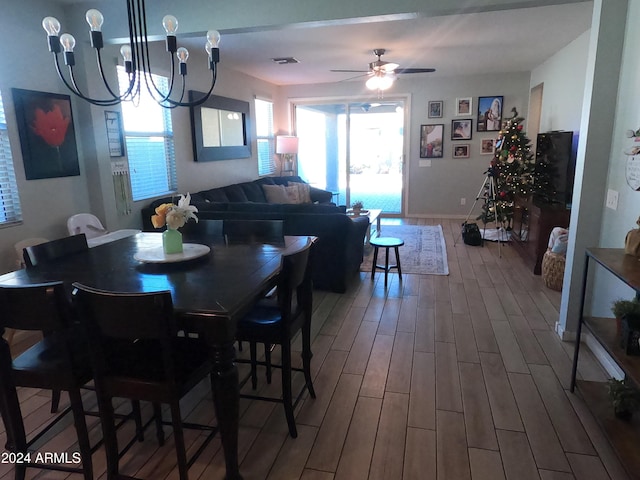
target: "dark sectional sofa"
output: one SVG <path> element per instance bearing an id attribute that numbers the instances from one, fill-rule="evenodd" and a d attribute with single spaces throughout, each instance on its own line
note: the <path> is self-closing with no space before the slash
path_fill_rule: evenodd
<path id="1" fill-rule="evenodd" d="M 315 288 L 341 293 L 345 291 L 351 278 L 358 272 L 363 258 L 364 239 L 368 225 L 367 217 L 350 218 L 346 215 L 344 206 L 337 206 L 331 203 L 332 192 L 310 187 L 310 196 L 313 203 L 297 204 L 276 204 L 267 202 L 262 186 L 266 184 L 287 185 L 291 182 L 303 182 L 298 176 L 291 177 L 265 177 L 251 182 L 247 182 L 191 193 L 191 204 L 198 207 L 198 219 L 267 219 L 284 220 L 284 235 L 310 235 L 318 237 L 311 263 Z M 155 231 L 150 219 L 159 204 L 177 201 L 177 197 L 166 197 L 153 201 L 141 211 L 144 231 Z"/>

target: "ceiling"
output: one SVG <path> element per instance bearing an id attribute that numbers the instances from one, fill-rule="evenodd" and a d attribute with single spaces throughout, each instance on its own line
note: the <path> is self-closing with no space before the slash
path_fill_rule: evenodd
<path id="1" fill-rule="evenodd" d="M 382 60 L 396 62 L 402 67 L 435 67 L 436 73 L 409 74 L 425 76 L 447 76 L 502 72 L 519 72 L 531 70 L 590 28 L 593 2 L 585 2 L 552 6 L 417 19 L 343 25 L 308 27 L 303 26 L 248 33 L 223 34 L 221 42 L 221 61 L 225 66 L 278 85 L 321 83 L 341 81 L 354 77 L 356 73 L 333 73 L 331 69 L 367 69 L 368 63 L 376 59 L 372 52 L 373 48 L 385 48 L 387 52 Z M 279 57 L 294 57 L 301 63 L 279 65 L 270 60 Z M 200 44 L 189 38 L 192 48 L 202 48 Z"/>
<path id="2" fill-rule="evenodd" d="M 489 73 L 530 71 L 590 28 L 593 2 L 584 2 L 528 8 L 404 20 L 383 21 L 347 20 L 328 25 L 304 24 L 254 29 L 250 32 L 229 33 L 222 31 L 221 47 L 221 65 L 277 85 L 305 84 L 343 81 L 353 78 L 358 73 L 334 73 L 332 69 L 367 69 L 369 62 L 376 60 L 372 52 L 374 48 L 384 48 L 388 51 L 382 60 L 398 63 L 404 68 L 436 67 L 436 73 L 409 74 L 413 76 L 451 76 Z M 203 49 L 203 38 L 179 38 L 179 43 L 192 51 Z M 295 57 L 300 63 L 279 65 L 271 60 L 278 57 Z M 65 0 L 65 3 L 80 3 L 84 0 Z"/>

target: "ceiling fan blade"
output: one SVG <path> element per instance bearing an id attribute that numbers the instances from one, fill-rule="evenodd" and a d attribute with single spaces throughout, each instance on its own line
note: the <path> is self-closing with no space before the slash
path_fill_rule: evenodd
<path id="1" fill-rule="evenodd" d="M 394 73 L 399 74 L 421 73 L 427 73 L 436 72 L 435 68 L 398 68 L 394 70 Z"/>
<path id="2" fill-rule="evenodd" d="M 338 69 L 334 69 L 329 71 L 332 71 L 330 72 L 345 73 L 369 73 L 369 71 L 367 70 L 352 70 Z"/>
<path id="3" fill-rule="evenodd" d="M 359 75 L 351 76 L 345 79 L 340 80 L 339 82 L 345 82 L 359 78 L 366 77 L 364 76 L 369 76 L 369 73 L 367 72 L 365 73 L 360 73 Z"/>

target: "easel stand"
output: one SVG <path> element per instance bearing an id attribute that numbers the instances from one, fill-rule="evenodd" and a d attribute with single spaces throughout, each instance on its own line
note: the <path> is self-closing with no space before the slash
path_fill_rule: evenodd
<path id="1" fill-rule="evenodd" d="M 495 178 L 490 168 L 486 173 L 484 181 L 479 190 L 474 202 L 471 207 L 467 216 L 464 221 L 464 223 L 468 222 L 476 206 L 477 203 L 481 198 L 485 203 L 488 212 L 493 206 L 496 226 L 496 230 L 501 230 L 500 229 L 497 219 L 500 218 L 499 211 L 500 207 L 496 200 L 497 189 L 496 186 Z M 498 241 L 498 249 L 499 257 L 501 258 L 502 231 L 500 234 Z M 486 233 L 486 223 L 483 221 L 483 236 L 482 247 L 484 244 Z M 454 246 L 455 246 L 459 237 L 458 235 L 454 241 Z"/>

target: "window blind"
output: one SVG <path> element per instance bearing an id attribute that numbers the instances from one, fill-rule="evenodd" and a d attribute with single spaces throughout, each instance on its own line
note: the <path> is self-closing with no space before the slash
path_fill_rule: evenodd
<path id="1" fill-rule="evenodd" d="M 8 224 L 20 222 L 22 220 L 18 189 L 15 177 L 14 168 L 9 140 L 6 120 L 1 93 L 0 96 L 0 224 Z"/>
<path id="2" fill-rule="evenodd" d="M 257 148 L 258 158 L 258 170 L 259 176 L 273 174 L 276 170 L 274 159 L 275 149 L 275 141 L 273 125 L 273 102 L 255 98 L 256 125 Z"/>
<path id="3" fill-rule="evenodd" d="M 131 183 L 132 197 L 134 201 L 172 193 L 177 189 L 177 180 L 174 142 L 170 108 L 166 109 L 157 104 L 147 89 L 143 81 L 140 93 L 140 101 L 136 104 L 124 101 L 121 105 Z M 121 93 L 125 91 L 129 84 L 129 79 L 123 67 L 118 66 L 118 76 Z M 168 90 L 168 79 L 153 74 L 154 82 L 163 91 Z"/>

